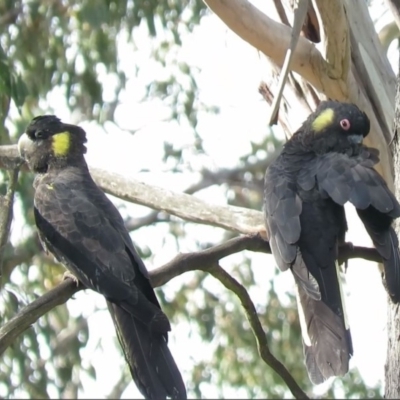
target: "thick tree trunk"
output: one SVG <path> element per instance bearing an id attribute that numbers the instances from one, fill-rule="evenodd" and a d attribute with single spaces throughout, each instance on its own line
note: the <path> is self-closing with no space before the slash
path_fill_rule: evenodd
<path id="1" fill-rule="evenodd" d="M 388 313 L 388 340 L 387 359 L 385 369 L 385 399 L 400 399 L 400 311 L 400 305 L 395 305 L 389 300 Z M 400 67 L 397 79 L 397 85 L 395 105 L 395 117 L 394 128 L 395 136 L 392 144 L 394 168 L 394 178 L 396 195 L 397 199 L 400 199 Z M 396 229 L 398 236 L 400 233 L 400 223 L 396 220 Z"/>

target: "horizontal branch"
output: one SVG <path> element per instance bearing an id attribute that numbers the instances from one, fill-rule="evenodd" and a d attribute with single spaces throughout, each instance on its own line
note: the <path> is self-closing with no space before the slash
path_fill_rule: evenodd
<path id="1" fill-rule="evenodd" d="M 90 168 L 91 175 L 98 185 L 106 192 L 122 199 L 139 204 L 177 216 L 187 221 L 215 226 L 240 233 L 245 234 L 250 234 L 265 231 L 263 217 L 262 213 L 258 211 L 229 205 L 222 206 L 210 204 L 189 194 L 175 192 L 159 187 L 143 183 L 134 179 L 127 179 L 122 175 L 97 168 Z M 8 169 L 22 163 L 18 153 L 17 146 L 0 146 L 0 167 Z"/>
<path id="2" fill-rule="evenodd" d="M 176 256 L 169 262 L 161 267 L 155 269 L 150 272 L 150 278 L 153 287 L 158 287 L 163 285 L 174 278 L 186 272 L 197 270 L 204 270 L 209 267 L 217 265 L 221 259 L 230 255 L 236 253 L 246 250 L 257 252 L 271 253 L 269 243 L 263 239 L 259 234 L 253 235 L 240 236 L 229 240 L 223 243 L 198 252 L 188 253 L 181 253 Z"/>
<path id="3" fill-rule="evenodd" d="M 219 260 L 232 254 L 246 250 L 257 252 L 272 253 L 269 244 L 261 236 L 257 235 L 251 235 L 241 236 L 231 239 L 226 242 L 198 252 L 183 254 L 179 254 L 171 261 L 164 265 L 149 272 L 151 283 L 153 287 L 158 287 L 165 284 L 174 278 L 186 272 L 197 270 L 205 270 L 218 265 Z M 0 328 L 0 355 L 4 352 L 7 347 L 24 331 L 46 313 L 58 305 L 63 304 L 77 292 L 83 289 L 83 286 L 77 286 L 72 280 L 68 278 L 52 289 L 20 310 L 18 314 Z M 363 258 L 370 261 L 381 262 L 382 260 L 377 251 L 373 248 L 355 247 L 351 243 L 347 243 L 339 248 L 339 262 L 342 263 L 348 259 L 357 258 Z"/>
<path id="4" fill-rule="evenodd" d="M 240 207 L 232 206 L 222 206 L 208 203 L 191 195 L 175 192 L 155 186 L 146 184 L 133 179 L 126 179 L 124 176 L 104 170 L 95 168 L 89 168 L 93 178 L 100 187 L 106 192 L 122 199 L 163 211 L 181 218 L 187 221 L 215 226 L 244 234 L 255 233 L 265 230 L 263 221 L 263 217 L 261 212 Z"/>
<path id="5" fill-rule="evenodd" d="M 189 271 L 199 270 L 208 272 L 221 281 L 228 289 L 233 291 L 240 299 L 257 340 L 260 357 L 280 375 L 296 398 L 308 398 L 298 385 L 282 363 L 273 356 L 269 349 L 265 335 L 253 304 L 245 288 L 219 266 L 219 261 L 223 258 L 235 253 L 245 250 L 258 252 L 271 253 L 269 243 L 264 240 L 260 234 L 236 237 L 226 242 L 198 252 L 177 255 L 173 260 L 161 267 L 149 272 L 152 287 L 160 287 L 177 276 Z M 73 279 L 67 278 L 58 285 L 22 309 L 9 321 L 0 328 L 0 355 L 12 344 L 15 339 L 46 313 L 58 305 L 63 304 L 77 292 L 85 288 L 81 285 L 77 286 Z M 340 248 L 339 257 L 340 263 L 350 258 L 361 257 L 374 261 L 381 261 L 379 255 L 375 249 L 355 247 L 348 243 Z"/>

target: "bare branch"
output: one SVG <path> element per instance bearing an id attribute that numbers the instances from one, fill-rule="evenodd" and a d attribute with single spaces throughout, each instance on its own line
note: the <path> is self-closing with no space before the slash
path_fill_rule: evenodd
<path id="1" fill-rule="evenodd" d="M 198 252 L 178 255 L 170 262 L 161 267 L 149 272 L 151 282 L 153 287 L 161 286 L 177 276 L 189 271 L 198 270 L 208 272 L 221 281 L 228 289 L 233 291 L 239 298 L 245 310 L 258 343 L 260 355 L 264 361 L 280 375 L 296 398 L 308 398 L 283 365 L 270 352 L 266 338 L 258 317 L 253 303 L 244 287 L 222 269 L 219 265 L 219 260 L 232 254 L 245 250 L 268 253 L 272 253 L 269 244 L 259 234 L 236 237 L 224 243 Z M 77 292 L 85 288 L 81 285 L 77 286 L 73 279 L 67 278 L 58 285 L 25 307 L 9 321 L 0 328 L 0 355 L 12 344 L 14 340 L 42 316 L 58 305 L 63 304 Z M 341 263 L 350 258 L 360 257 L 374 261 L 382 261 L 375 249 L 355 247 L 348 243 L 339 249 L 339 259 Z"/>
<path id="2" fill-rule="evenodd" d="M 334 79 L 340 79 L 346 81 L 349 71 L 351 59 L 350 52 L 350 39 L 348 25 L 344 7 L 342 0 L 339 0 L 327 2 L 323 0 L 313 0 L 315 9 L 317 13 L 319 21 L 319 25 L 322 30 L 322 40 L 324 43 L 324 54 L 329 66 L 327 70 L 327 74 Z"/>
<path id="3" fill-rule="evenodd" d="M 153 287 L 158 287 L 163 285 L 171 280 L 175 277 L 187 272 L 195 270 L 200 270 L 205 271 L 218 265 L 219 260 L 232 254 L 246 250 L 258 252 L 271 253 L 269 243 L 264 240 L 261 235 L 247 235 L 234 238 L 226 242 L 198 252 L 177 255 L 173 260 L 166 264 L 149 272 L 151 282 Z M 25 307 L 14 317 L 0 328 L 0 356 L 5 350 L 17 337 L 42 316 L 56 306 L 64 303 L 78 291 L 84 288 L 81 284 L 78 288 L 72 280 L 68 278 L 60 283 L 60 284 Z M 354 247 L 351 243 L 347 243 L 339 248 L 339 259 L 340 263 L 352 258 L 363 258 L 371 261 L 382 262 L 378 252 L 374 249 L 362 247 Z"/>
<path id="4" fill-rule="evenodd" d="M 309 6 L 309 0 L 300 0 L 297 8 L 294 14 L 294 21 L 293 28 L 291 34 L 290 46 L 287 49 L 281 72 L 279 79 L 278 89 L 273 101 L 268 119 L 268 125 L 276 125 L 278 117 L 277 116 L 281 99 L 286 81 L 290 70 L 289 69 L 294 52 L 295 51 L 302 28 L 307 15 L 307 13 Z"/>
<path id="5" fill-rule="evenodd" d="M 292 28 L 275 21 L 267 16 L 246 0 L 204 0 L 208 6 L 229 28 L 243 39 L 269 57 L 277 64 L 282 66 L 287 50 L 290 46 Z M 347 96 L 347 88 L 344 83 L 330 77 L 325 73 L 329 66 L 320 53 L 312 43 L 303 37 L 300 36 L 291 63 L 292 69 L 301 75 L 320 91 L 326 92 L 329 97 L 344 100 Z"/>
<path id="6" fill-rule="evenodd" d="M 346 261 L 350 259 L 359 258 L 378 263 L 382 263 L 382 258 L 376 249 L 374 248 L 361 247 L 355 246 L 351 243 L 345 243 L 339 247 L 339 253 L 338 260 L 339 264 L 343 264 Z"/>
<path id="7" fill-rule="evenodd" d="M 240 207 L 230 206 L 222 206 L 210 204 L 193 196 L 182 193 L 175 192 L 162 188 L 150 185 L 131 179 L 127 179 L 118 174 L 95 168 L 91 168 L 90 171 L 94 180 L 104 191 L 117 197 L 156 209 L 164 211 L 188 221 L 220 227 L 241 233 L 256 233 L 265 229 L 263 223 L 263 217 L 261 212 Z"/>
<path id="8" fill-rule="evenodd" d="M 156 210 L 157 211 L 152 211 L 150 212 L 146 215 L 142 217 L 137 218 L 129 216 L 124 222 L 125 226 L 128 231 L 131 231 L 139 229 L 139 228 L 153 224 L 157 222 L 165 222 L 170 220 L 169 215 L 165 215 L 165 217 L 160 217 L 160 212 Z"/>
<path id="9" fill-rule="evenodd" d="M 41 317 L 55 307 L 64 303 L 69 299 L 79 290 L 83 289 L 82 285 L 77 286 L 75 282 L 68 278 L 33 302 L 21 309 L 18 314 L 0 328 L 0 355 L 12 344 L 15 339 Z"/>
<path id="10" fill-rule="evenodd" d="M 2 276 L 2 264 L 4 248 L 7 242 L 13 216 L 13 203 L 15 190 L 18 178 L 19 168 L 15 168 L 9 172 L 9 179 L 7 191 L 5 195 L 0 196 L 0 279 Z"/>
<path id="11" fill-rule="evenodd" d="M 163 188 L 146 184 L 133 179 L 128 179 L 121 175 L 96 168 L 90 168 L 91 175 L 98 185 L 106 192 L 122 199 L 146 206 L 158 210 L 164 211 L 188 221 L 220 227 L 226 229 L 240 233 L 249 234 L 265 231 L 262 213 L 258 211 L 234 206 L 222 206 L 210 204 L 193 196 L 183 193 L 174 192 Z M 16 146 L 0 146 L 0 167 L 2 164 L 6 168 L 16 162 L 20 162 L 18 151 Z M 6 160 L 8 163 L 1 163 Z"/>
<path id="12" fill-rule="evenodd" d="M 227 289 L 232 291 L 238 296 L 245 311 L 251 327 L 256 338 L 258 347 L 259 353 L 264 362 L 272 368 L 284 381 L 295 398 L 300 399 L 308 399 L 308 397 L 300 387 L 286 368 L 270 351 L 265 333 L 263 329 L 255 307 L 246 289 L 223 269 L 218 265 L 216 265 L 211 268 L 207 268 L 207 271 L 222 283 Z"/>
<path id="13" fill-rule="evenodd" d="M 187 272 L 197 270 L 204 270 L 217 265 L 221 259 L 235 253 L 245 250 L 260 252 L 271 253 L 269 243 L 264 240 L 259 234 L 242 236 L 231 239 L 226 242 L 198 252 L 184 254 L 184 253 L 179 254 L 172 260 L 166 264 L 150 272 L 150 277 L 153 288 L 163 285 L 175 277 Z"/>
<path id="14" fill-rule="evenodd" d="M 392 42 L 400 36 L 400 30 L 398 26 L 395 21 L 392 21 L 384 26 L 378 33 L 380 42 L 382 45 L 386 53 L 387 53 L 389 47 Z"/>

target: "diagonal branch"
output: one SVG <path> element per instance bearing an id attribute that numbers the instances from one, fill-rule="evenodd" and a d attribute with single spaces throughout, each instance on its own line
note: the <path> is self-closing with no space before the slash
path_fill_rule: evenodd
<path id="1" fill-rule="evenodd" d="M 162 188 L 146 184 L 133 179 L 127 179 L 121 175 L 104 170 L 91 167 L 90 171 L 92 176 L 95 181 L 104 191 L 117 197 L 156 209 L 158 209 L 179 217 L 187 221 L 215 226 L 245 234 L 258 232 L 264 230 L 263 223 L 263 217 L 261 212 L 240 207 L 232 206 L 223 206 L 210 204 L 193 196 L 187 194 L 175 192 Z"/>
<path id="2" fill-rule="evenodd" d="M 189 271 L 200 270 L 208 272 L 218 279 L 230 290 L 237 294 L 240 299 L 245 310 L 257 340 L 260 355 L 264 361 L 280 375 L 296 398 L 308 398 L 297 384 L 286 369 L 271 353 L 253 303 L 244 287 L 222 269 L 219 265 L 219 260 L 232 254 L 245 250 L 268 253 L 272 253 L 269 244 L 259 235 L 237 237 L 221 244 L 198 252 L 178 255 L 170 262 L 161 267 L 149 272 L 151 281 L 153 287 L 161 286 L 177 276 Z M 31 303 L 20 310 L 18 314 L 0 328 L 0 355 L 13 343 L 15 339 L 33 324 L 42 316 L 58 305 L 63 304 L 77 292 L 83 289 L 83 285 L 77 286 L 73 280 L 68 278 L 52 289 Z M 374 249 L 359 247 L 354 247 L 350 244 L 346 244 L 340 248 L 339 257 L 340 263 L 351 258 L 361 257 L 373 261 L 380 261 L 379 253 Z"/>
<path id="3" fill-rule="evenodd" d="M 55 287 L 28 305 L 24 307 L 10 320 L 0 328 L 0 355 L 13 343 L 15 339 L 34 323 L 42 316 L 57 306 L 63 304 L 73 296 L 77 292 L 83 288 L 83 285 L 77 286 L 73 280 L 68 278 Z"/>
<path id="4" fill-rule="evenodd" d="M 252 234 L 265 231 L 262 212 L 241 207 L 231 206 L 227 205 L 223 206 L 210 204 L 191 195 L 172 191 L 155 186 L 149 185 L 133 179 L 127 179 L 122 175 L 97 168 L 90 168 L 90 172 L 93 178 L 100 187 L 106 192 L 122 199 L 139 204 L 177 216 L 187 221 L 215 226 L 240 233 L 247 234 Z M 0 168 L 9 168 L 22 163 L 18 153 L 17 146 L 0 146 Z"/>
<path id="5" fill-rule="evenodd" d="M 292 28 L 275 21 L 260 11 L 247 0 L 204 0 L 208 7 L 234 32 L 243 39 L 269 57 L 277 64 L 282 66 L 287 50 L 290 46 Z M 345 82 L 333 79 L 325 72 L 329 69 L 329 65 L 324 59 L 313 43 L 303 37 L 299 37 L 298 42 L 291 61 L 291 66 L 293 70 L 301 75 L 308 81 L 318 90 L 326 93 L 330 97 L 337 99 L 344 100 L 347 96 L 347 89 Z"/>
<path id="6" fill-rule="evenodd" d="M 290 71 L 289 67 L 290 67 L 294 52 L 295 51 L 300 34 L 301 31 L 306 18 L 309 5 L 309 0 L 300 0 L 297 8 L 294 13 L 294 21 L 293 28 L 291 34 L 290 46 L 288 47 L 282 67 L 281 73 L 279 79 L 278 89 L 271 106 L 270 114 L 268 118 L 268 125 L 276 125 L 278 118 L 278 112 L 281 99 L 288 75 Z"/>
<path id="7" fill-rule="evenodd" d="M 209 268 L 204 269 L 217 279 L 229 290 L 235 293 L 240 300 L 257 341 L 259 353 L 263 361 L 275 371 L 284 381 L 295 398 L 300 399 L 307 399 L 309 398 L 296 382 L 293 377 L 283 364 L 271 353 L 264 330 L 263 329 L 253 302 L 245 288 L 235 279 L 231 276 L 222 268 L 218 264 Z"/>

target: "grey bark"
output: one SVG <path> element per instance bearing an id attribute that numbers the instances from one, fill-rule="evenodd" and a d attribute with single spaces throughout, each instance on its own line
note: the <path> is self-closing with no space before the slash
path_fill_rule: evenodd
<path id="1" fill-rule="evenodd" d="M 388 339 L 387 358 L 385 368 L 385 398 L 390 399 L 396 399 L 400 398 L 400 316 L 399 312 L 400 304 L 394 304 L 388 299 L 388 322 L 387 326 L 388 334 Z M 391 146 L 393 154 L 394 172 L 394 182 L 396 197 L 400 199 L 400 139 L 399 135 L 400 131 L 400 70 L 398 72 L 395 105 L 394 138 Z M 395 227 L 396 231 L 399 237 L 400 229 L 400 222 L 396 220 Z"/>

